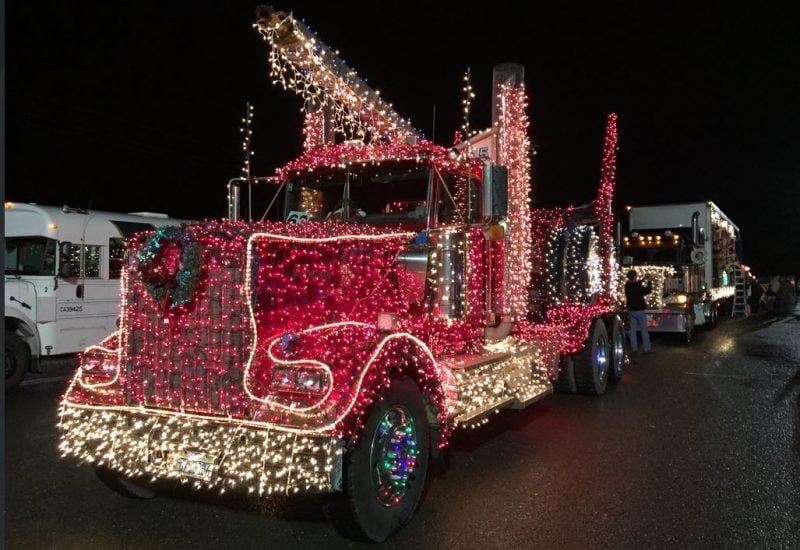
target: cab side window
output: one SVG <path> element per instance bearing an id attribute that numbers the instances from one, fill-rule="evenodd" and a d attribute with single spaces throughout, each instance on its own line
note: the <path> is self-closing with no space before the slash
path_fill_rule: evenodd
<path id="1" fill-rule="evenodd" d="M 480 181 L 475 178 L 468 179 L 466 174 L 445 174 L 439 180 L 438 209 L 438 222 L 444 224 L 473 223 L 478 220 L 479 208 L 479 187 Z"/>

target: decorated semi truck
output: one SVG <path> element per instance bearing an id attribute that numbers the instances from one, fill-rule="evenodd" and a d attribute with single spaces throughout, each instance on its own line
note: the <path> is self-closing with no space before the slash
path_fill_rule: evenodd
<path id="1" fill-rule="evenodd" d="M 555 390 L 600 395 L 623 375 L 624 341 L 616 306 L 616 269 L 611 210 L 615 166 L 616 116 L 609 116 L 597 200 L 584 208 L 532 209 L 527 107 L 522 66 L 509 64 L 495 68 L 493 127 L 450 148 L 427 142 L 293 15 L 259 7 L 255 27 L 268 43 L 272 77 L 305 99 L 305 151 L 270 177 L 275 194 L 262 221 L 240 220 L 239 187 L 256 181 L 253 177 L 229 184 L 229 219 L 160 229 L 133 240 L 122 276 L 123 313 L 119 330 L 87 351 L 60 407 L 61 452 L 91 464 L 105 484 L 128 496 L 150 497 L 171 484 L 189 484 L 200 490 L 243 490 L 259 495 L 332 492 L 331 515 L 347 534 L 381 542 L 410 520 L 420 500 L 432 460 L 440 456 L 455 429 L 477 425 L 502 408 L 524 408 Z"/>
<path id="2" fill-rule="evenodd" d="M 636 271 L 640 280 L 649 280 L 653 291 L 646 297 L 648 329 L 652 331 L 681 334 L 686 341 L 692 340 L 696 327 L 716 327 L 719 314 L 732 314 L 734 306 L 745 307 L 746 295 L 745 277 L 742 268 L 742 249 L 739 229 L 715 203 L 709 201 L 692 203 L 653 205 L 628 207 L 628 232 L 622 239 L 620 264 L 623 272 Z"/>

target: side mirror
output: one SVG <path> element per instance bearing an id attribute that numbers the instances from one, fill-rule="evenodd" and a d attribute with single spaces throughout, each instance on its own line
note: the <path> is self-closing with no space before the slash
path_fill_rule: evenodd
<path id="1" fill-rule="evenodd" d="M 62 262 L 59 267 L 59 271 L 58 275 L 62 278 L 68 278 L 72 277 L 72 265 L 67 262 Z"/>
<path id="2" fill-rule="evenodd" d="M 63 241 L 59 243 L 59 263 L 58 276 L 62 278 L 68 278 L 73 276 L 72 269 L 72 265 L 69 261 L 69 257 L 72 250 L 72 243 L 68 241 Z"/>
<path id="3" fill-rule="evenodd" d="M 482 214 L 485 221 L 502 217 L 507 215 L 508 205 L 508 168 L 504 166 L 489 164 L 483 166 L 483 201 Z"/>

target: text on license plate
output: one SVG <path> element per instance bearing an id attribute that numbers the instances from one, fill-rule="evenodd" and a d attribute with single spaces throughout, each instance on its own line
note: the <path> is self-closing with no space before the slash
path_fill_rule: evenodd
<path id="1" fill-rule="evenodd" d="M 170 454 L 170 471 L 189 477 L 199 479 L 205 481 L 209 481 L 214 471 L 216 456 L 194 451 L 177 451 Z"/>

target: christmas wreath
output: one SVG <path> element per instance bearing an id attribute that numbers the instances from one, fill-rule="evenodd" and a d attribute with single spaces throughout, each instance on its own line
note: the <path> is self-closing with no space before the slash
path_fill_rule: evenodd
<path id="1" fill-rule="evenodd" d="M 179 226 L 170 226 L 157 229 L 152 237 L 148 238 L 143 247 L 137 254 L 138 271 L 149 294 L 157 301 L 163 301 L 165 305 L 173 308 L 190 303 L 199 279 L 201 263 L 201 246 L 195 241 Z"/>

